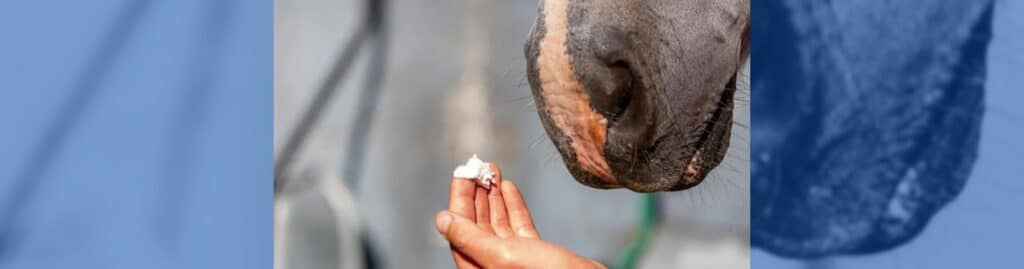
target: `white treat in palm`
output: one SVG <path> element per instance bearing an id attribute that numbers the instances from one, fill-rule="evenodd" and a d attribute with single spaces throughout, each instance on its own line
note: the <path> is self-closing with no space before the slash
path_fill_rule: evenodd
<path id="1" fill-rule="evenodd" d="M 453 172 L 453 176 L 457 178 L 470 179 L 476 179 L 477 184 L 489 189 L 493 183 L 494 173 L 491 169 L 490 165 L 482 161 L 474 154 L 465 164 L 457 167 Z"/>

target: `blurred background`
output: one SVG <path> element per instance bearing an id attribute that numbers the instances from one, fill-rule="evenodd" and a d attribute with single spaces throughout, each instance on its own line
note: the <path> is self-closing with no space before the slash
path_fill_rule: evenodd
<path id="1" fill-rule="evenodd" d="M 324 103 L 318 117 L 284 171 L 275 205 L 275 262 L 278 268 L 449 268 L 454 266 L 446 243 L 437 235 L 432 221 L 436 213 L 447 206 L 450 171 L 473 154 L 502 166 L 504 176 L 516 181 L 522 190 L 543 238 L 609 264 L 618 261 L 629 243 L 638 235 L 647 197 L 624 190 L 597 190 L 586 187 L 571 178 L 540 124 L 525 77 L 525 63 L 522 46 L 537 12 L 539 1 L 457 0 L 425 1 L 406 0 L 372 1 L 383 6 L 381 11 L 360 0 L 280 0 L 275 2 L 275 94 L 274 131 L 278 168 L 295 132 L 316 99 Z M 732 146 L 726 160 L 703 185 L 687 191 L 657 195 L 661 220 L 651 227 L 654 235 L 636 265 L 643 268 L 749 268 L 749 205 L 748 182 L 749 92 L 740 92 L 737 103 Z M 349 57 L 345 52 L 351 40 L 362 36 L 361 46 Z M 334 81 L 338 84 L 333 94 L 317 95 Z M 344 75 L 333 74 L 351 57 Z M 362 35 L 362 29 L 382 29 L 371 34 Z"/>

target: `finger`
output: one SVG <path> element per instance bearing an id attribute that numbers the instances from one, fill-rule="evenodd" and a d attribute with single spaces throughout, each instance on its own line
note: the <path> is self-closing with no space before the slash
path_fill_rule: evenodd
<path id="1" fill-rule="evenodd" d="M 490 217 L 489 204 L 487 190 L 482 187 L 476 187 L 475 202 L 475 220 L 476 224 L 486 231 L 493 234 L 493 230 L 490 224 Z"/>
<path id="2" fill-rule="evenodd" d="M 481 268 L 481 266 L 473 261 L 467 256 L 459 251 L 458 252 L 454 246 L 450 246 L 451 252 L 457 269 L 474 269 Z"/>
<path id="3" fill-rule="evenodd" d="M 461 179 L 453 177 L 451 184 L 449 206 L 450 211 L 458 215 L 474 220 L 476 216 L 475 205 L 476 184 L 474 180 Z"/>
<path id="4" fill-rule="evenodd" d="M 500 169 L 496 164 L 491 163 L 491 169 L 495 172 L 494 185 L 488 193 L 488 198 L 490 210 L 490 223 L 494 232 L 501 238 L 508 238 L 513 236 L 507 211 L 504 203 L 504 199 L 500 187 L 503 181 Z"/>
<path id="5" fill-rule="evenodd" d="M 496 236 L 484 230 L 472 220 L 451 213 L 446 211 L 438 212 L 436 219 L 436 227 L 441 234 L 457 252 L 466 256 L 469 260 L 476 261 L 484 267 L 487 267 L 488 263 L 492 261 L 500 261 L 508 252 L 508 244 Z"/>
<path id="6" fill-rule="evenodd" d="M 509 221 L 513 232 L 518 236 L 522 237 L 539 239 L 540 236 L 536 229 L 524 200 L 517 186 L 510 181 L 505 180 L 500 188 L 504 198 L 505 206 L 509 216 Z"/>
<path id="7" fill-rule="evenodd" d="M 449 211 L 457 215 L 475 220 L 475 192 L 476 184 L 474 180 L 461 179 L 452 177 L 449 205 Z M 471 261 L 463 254 L 453 249 L 452 254 L 456 267 L 461 269 L 466 268 L 480 268 L 476 264 Z"/>

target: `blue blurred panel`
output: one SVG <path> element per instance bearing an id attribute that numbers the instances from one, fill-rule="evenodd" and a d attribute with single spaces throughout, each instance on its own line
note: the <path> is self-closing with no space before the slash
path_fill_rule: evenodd
<path id="1" fill-rule="evenodd" d="M 61 3 L 22 1 L 0 4 L 0 104 L 0 267 L 7 268 L 266 268 L 272 267 L 272 108 L 272 1 L 191 0 L 185 1 L 116 1 L 68 1 Z"/>
<path id="2" fill-rule="evenodd" d="M 1007 190 L 1024 190 L 1024 184 L 1014 183 L 1020 176 L 1008 169 L 1021 159 L 1024 119 L 1020 93 L 1022 57 L 1017 56 L 1024 47 L 1002 48 L 1006 44 L 1022 44 L 1019 30 L 1021 25 L 996 18 L 1019 15 L 1024 7 L 1011 1 L 821 1 L 752 1 L 751 243 L 756 249 L 752 257 L 753 268 L 923 268 L 1008 267 L 1021 247 L 1013 245 L 1024 237 L 1015 225 L 1024 222 L 1024 213 L 1011 208 L 1024 203 L 1023 196 L 1008 194 Z"/>

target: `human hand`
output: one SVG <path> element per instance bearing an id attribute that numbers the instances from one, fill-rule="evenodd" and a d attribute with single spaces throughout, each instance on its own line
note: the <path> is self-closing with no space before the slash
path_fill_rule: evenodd
<path id="1" fill-rule="evenodd" d="M 477 185 L 475 180 L 469 180 L 453 178 L 451 184 L 449 209 L 438 213 L 435 220 L 436 227 L 443 237 L 450 243 L 457 268 L 605 268 L 602 264 L 586 258 L 560 246 L 541 240 L 524 201 L 517 187 L 512 182 L 503 180 L 499 168 L 492 162 L 491 167 L 495 174 L 495 184 L 488 190 Z"/>

